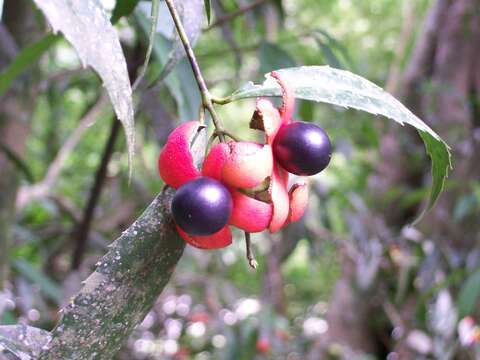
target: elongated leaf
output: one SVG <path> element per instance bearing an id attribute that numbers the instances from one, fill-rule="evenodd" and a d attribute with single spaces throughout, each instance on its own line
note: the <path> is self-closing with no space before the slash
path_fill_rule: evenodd
<path id="1" fill-rule="evenodd" d="M 458 303 L 459 317 L 462 318 L 469 315 L 473 315 L 475 311 L 480 303 L 480 269 L 471 274 L 464 283 L 460 291 L 458 299 Z"/>
<path id="2" fill-rule="evenodd" d="M 113 24 L 117 23 L 119 19 L 125 16 L 127 16 L 131 14 L 139 2 L 139 0 L 121 0 L 117 1 L 111 17 L 111 23 Z"/>
<path id="3" fill-rule="evenodd" d="M 55 32 L 60 31 L 76 50 L 84 66 L 90 65 L 100 76 L 106 88 L 117 116 L 122 123 L 125 129 L 128 148 L 128 155 L 131 175 L 133 161 L 135 136 L 134 123 L 134 115 L 132 99 L 132 92 L 126 62 L 120 43 L 117 32 L 110 22 L 103 7 L 98 0 L 34 0 L 38 7 L 42 10 Z"/>
<path id="4" fill-rule="evenodd" d="M 331 52 L 333 52 L 336 59 L 340 61 L 340 57 L 342 59 L 341 63 L 345 66 L 341 67 L 349 70 L 356 69 L 346 47 L 334 37 L 330 33 L 323 29 L 316 29 L 314 33 L 317 42 L 321 48 L 320 43 L 324 44 L 324 46 L 328 46 Z M 324 55 L 328 56 L 323 48 Z M 333 66 L 332 63 L 328 63 L 328 65 Z"/>
<path id="5" fill-rule="evenodd" d="M 260 73 L 266 73 L 274 70 L 280 68 L 294 67 L 296 64 L 295 60 L 293 59 L 291 55 L 278 45 L 263 41 L 259 47 Z"/>
<path id="6" fill-rule="evenodd" d="M 132 86 L 133 91 L 138 87 L 146 73 L 152 52 L 155 41 L 156 29 L 159 13 L 159 8 L 160 0 L 152 0 L 151 13 L 150 19 L 151 23 L 150 30 L 148 38 L 148 45 L 144 63 L 139 74 L 137 78 Z"/>
<path id="7" fill-rule="evenodd" d="M 60 38 L 52 34 L 50 34 L 45 36 L 36 42 L 28 46 L 20 51 L 11 64 L 4 70 L 0 74 L 0 95 L 1 97 L 11 85 L 15 79 L 31 66 L 35 62 Z"/>
<path id="8" fill-rule="evenodd" d="M 0 326 L 0 347 L 4 347 L 9 352 L 22 360 L 32 360 L 37 359 L 40 354 L 43 347 L 50 341 L 51 337 L 49 332 L 41 329 L 24 325 L 8 325 L 6 326 Z"/>
<path id="9" fill-rule="evenodd" d="M 186 54 L 182 43 L 178 35 L 167 6 L 162 2 L 160 9 L 157 31 L 169 39 L 173 41 L 173 47 L 164 66 L 162 71 L 154 82 L 159 82 L 168 76 L 178 63 Z M 203 0 L 175 0 L 174 3 L 191 46 L 194 47 L 200 35 L 204 16 L 203 8 L 204 4 Z M 149 5 L 141 5 L 144 12 L 149 11 Z"/>
<path id="10" fill-rule="evenodd" d="M 110 246 L 110 250 L 98 263 L 95 271 L 85 280 L 83 288 L 62 311 L 62 316 L 52 333 L 52 340 L 44 349 L 40 357 L 41 360 L 74 359 L 78 360 L 97 359 L 112 359 L 133 330 L 144 318 L 167 283 L 183 251 L 185 244 L 176 231 L 170 213 L 170 205 L 174 190 L 170 189 L 157 196 L 143 214 Z"/>
<path id="11" fill-rule="evenodd" d="M 292 68 L 278 70 L 283 79 L 295 89 L 296 98 L 327 103 L 339 106 L 361 110 L 377 115 L 382 115 L 397 122 L 402 125 L 408 124 L 416 128 L 424 142 L 428 154 L 432 161 L 432 186 L 429 200 L 425 209 L 420 215 L 415 222 L 419 221 L 427 211 L 431 209 L 443 189 L 445 179 L 451 166 L 450 154 L 448 145 L 429 127 L 396 99 L 378 86 L 363 78 L 350 72 L 325 66 L 306 66 L 302 67 Z M 231 95 L 230 100 L 233 101 L 246 98 L 265 96 L 281 96 L 281 90 L 278 84 L 268 73 L 264 82 L 261 86 L 249 83 Z"/>
<path id="12" fill-rule="evenodd" d="M 184 58 L 179 62 L 171 76 L 175 74 L 178 78 L 181 86 L 180 90 L 183 101 L 183 106 L 179 110 L 179 118 L 184 121 L 189 120 L 198 116 L 198 110 L 201 103 L 201 99 L 197 84 L 193 73 L 190 64 L 186 58 Z"/>
<path id="13" fill-rule="evenodd" d="M 211 21 L 211 1 L 209 0 L 204 0 L 205 10 L 207 18 L 207 21 L 209 25 Z"/>
<path id="14" fill-rule="evenodd" d="M 189 120 L 198 115 L 198 110 L 200 103 L 200 96 L 190 66 L 185 59 L 182 59 L 170 75 L 162 80 L 168 88 L 176 103 L 179 110 L 179 120 L 184 121 Z M 153 55 L 157 62 L 164 68 L 167 63 L 173 47 L 173 43 L 162 34 L 157 32 L 153 46 Z M 143 11 L 135 11 L 135 15 L 145 35 L 148 36 L 149 30 L 149 23 Z"/>
<path id="15" fill-rule="evenodd" d="M 326 44 L 321 40 L 320 39 L 316 39 L 316 41 L 319 47 L 323 54 L 324 60 L 325 63 L 333 67 L 338 68 L 344 69 L 344 68 L 330 46 Z"/>

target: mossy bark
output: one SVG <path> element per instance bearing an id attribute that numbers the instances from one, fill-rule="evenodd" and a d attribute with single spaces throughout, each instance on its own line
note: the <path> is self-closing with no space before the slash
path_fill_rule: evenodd
<path id="1" fill-rule="evenodd" d="M 109 252 L 98 262 L 96 270 L 87 278 L 82 289 L 62 311 L 62 317 L 52 333 L 52 339 L 41 354 L 40 359 L 111 359 L 134 329 L 143 319 L 169 280 L 172 273 L 183 252 L 185 244 L 174 228 L 170 212 L 170 204 L 173 191 L 166 190 L 153 201 L 140 218 L 113 243 Z"/>

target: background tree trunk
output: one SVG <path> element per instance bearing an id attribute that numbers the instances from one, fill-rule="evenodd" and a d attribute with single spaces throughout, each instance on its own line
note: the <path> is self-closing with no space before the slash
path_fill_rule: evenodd
<path id="1" fill-rule="evenodd" d="M 0 151 L 0 167 L 2 175 L 0 179 L 0 231 L 0 288 L 7 277 L 8 267 L 9 244 L 11 243 L 11 230 L 10 226 L 15 216 L 15 200 L 20 174 L 18 168 L 11 159 L 12 155 L 21 159 L 24 153 L 26 139 L 30 131 L 30 119 L 33 109 L 34 102 L 31 97 L 36 79 L 36 69 L 34 68 L 18 79 L 10 89 L 0 99 L 0 143 L 5 151 Z M 2 70 L 15 58 L 17 51 L 27 44 L 33 42 L 40 34 L 38 21 L 35 17 L 31 4 L 26 0 L 6 0 L 4 6 L 5 10 L 0 28 L 0 70 Z"/>
<path id="2" fill-rule="evenodd" d="M 466 263 L 468 254 L 479 244 L 480 229 L 478 208 L 459 219 L 454 219 L 453 214 L 459 200 L 473 192 L 473 182 L 479 178 L 480 122 L 478 103 L 480 96 L 480 3 L 476 0 L 437 0 L 432 6 L 424 21 L 422 32 L 418 39 L 400 85 L 400 97 L 411 110 L 433 127 L 453 147 L 452 152 L 455 169 L 449 180 L 451 185 L 441 197 L 433 211 L 420 223 L 419 228 L 426 237 L 433 239 L 447 260 L 449 266 L 457 267 Z M 375 203 L 380 205 L 377 211 L 376 219 L 388 226 L 394 233 L 398 233 L 413 217 L 420 210 L 417 206 L 406 208 L 395 207 L 396 211 L 388 211 L 405 192 L 401 193 L 398 198 L 385 203 L 386 193 L 395 186 L 410 189 L 418 188 L 429 177 L 430 169 L 426 160 L 414 167 L 412 159 L 421 152 L 418 136 L 412 132 L 399 131 L 395 125 L 381 139 L 381 161 L 370 181 Z M 377 341 L 372 336 L 372 319 L 379 319 L 385 310 L 375 304 L 375 295 L 385 297 L 383 279 L 378 277 L 370 292 L 358 291 L 358 270 L 353 272 L 350 260 L 344 260 L 342 266 L 343 274 L 330 301 L 331 307 L 327 316 L 329 323 L 328 336 L 318 342 L 312 353 L 312 358 L 320 356 L 331 343 L 335 342 L 347 344 L 350 351 L 370 352 Z M 391 338 L 387 344 L 388 351 L 394 351 L 402 358 L 416 358 L 420 356 L 403 341 L 409 329 L 415 328 L 414 305 L 421 296 L 418 288 L 393 308 L 394 314 L 388 314 L 397 320 L 404 335 L 395 344 Z M 401 238 L 396 240 L 391 239 L 386 243 L 403 243 Z M 392 323 L 385 330 L 394 328 Z M 395 271 L 390 263 L 390 271 Z M 389 338 L 391 333 L 384 334 Z"/>

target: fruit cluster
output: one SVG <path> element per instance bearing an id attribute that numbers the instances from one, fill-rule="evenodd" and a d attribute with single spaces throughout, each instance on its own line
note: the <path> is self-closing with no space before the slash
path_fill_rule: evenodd
<path id="1" fill-rule="evenodd" d="M 242 141 L 220 142 L 212 147 L 205 158 L 201 170 L 197 168 L 191 149 L 192 141 L 203 126 L 197 121 L 190 121 L 179 126 L 170 135 L 159 157 L 159 167 L 160 175 L 166 184 L 177 189 L 172 202 L 172 212 L 178 231 L 187 243 L 199 248 L 212 249 L 228 246 L 233 241 L 229 224 L 250 233 L 260 232 L 267 229 L 273 233 L 302 216 L 306 207 L 308 198 L 308 189 L 306 184 L 295 184 L 288 190 L 290 173 L 302 176 L 313 175 L 325 169 L 331 159 L 331 146 L 328 136 L 320 127 L 312 124 L 292 120 L 295 99 L 292 91 L 274 71 L 272 75 L 281 86 L 283 94 L 283 104 L 279 110 L 268 100 L 261 98 L 257 100 L 257 106 L 249 127 L 265 132 L 265 144 Z"/>

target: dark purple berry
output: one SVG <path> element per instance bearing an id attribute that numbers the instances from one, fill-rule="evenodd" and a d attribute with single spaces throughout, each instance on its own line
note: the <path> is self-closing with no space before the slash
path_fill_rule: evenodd
<path id="1" fill-rule="evenodd" d="M 211 178 L 202 177 L 186 183 L 176 190 L 172 203 L 172 211 L 174 219 L 178 226 L 189 235 L 204 236 L 213 234 L 217 232 L 227 224 L 232 210 L 232 199 L 230 193 L 227 188 L 218 181 Z"/>
<path id="2" fill-rule="evenodd" d="M 326 168 L 330 161 L 332 152 L 331 144 L 328 136 L 323 129 L 316 125 L 309 123 L 296 121 L 281 127 L 276 136 L 273 145 L 273 153 L 276 161 L 285 169 L 289 172 L 297 175 L 306 176 L 317 174 Z"/>

